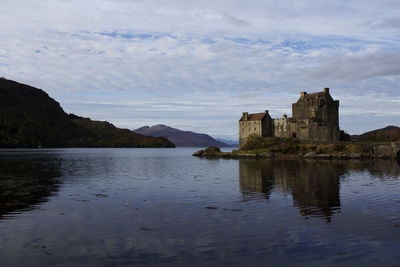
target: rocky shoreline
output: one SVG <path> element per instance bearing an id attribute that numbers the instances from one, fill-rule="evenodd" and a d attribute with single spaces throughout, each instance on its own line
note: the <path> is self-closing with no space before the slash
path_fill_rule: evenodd
<path id="1" fill-rule="evenodd" d="M 350 153 L 339 152 L 329 153 L 318 153 L 313 151 L 305 153 L 304 152 L 298 153 L 285 153 L 266 151 L 251 150 L 249 151 L 234 150 L 231 152 L 221 152 L 219 148 L 215 147 L 210 147 L 206 149 L 197 151 L 192 156 L 211 158 L 230 158 L 234 159 L 251 158 L 272 158 L 281 159 L 288 158 L 311 159 L 324 159 L 328 160 L 333 159 L 344 159 L 342 160 L 351 159 L 399 159 L 400 155 L 400 143 L 389 143 L 387 144 L 382 144 L 370 145 L 370 152 L 362 152 L 358 153 L 354 152 Z"/>

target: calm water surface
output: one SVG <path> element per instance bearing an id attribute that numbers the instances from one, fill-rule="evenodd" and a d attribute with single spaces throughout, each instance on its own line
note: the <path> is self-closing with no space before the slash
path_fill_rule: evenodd
<path id="1" fill-rule="evenodd" d="M 201 159 L 190 156 L 196 149 L 177 149 L 100 149 L 0 150 L 0 266 L 130 266 L 134 265 L 201 266 L 207 265 L 258 266 L 329 265 L 352 266 L 362 264 L 366 266 L 400 266 L 400 167 L 396 161 L 298 161 Z"/>

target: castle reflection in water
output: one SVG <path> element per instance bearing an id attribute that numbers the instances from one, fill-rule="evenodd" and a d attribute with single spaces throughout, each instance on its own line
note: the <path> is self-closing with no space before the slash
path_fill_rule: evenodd
<path id="1" fill-rule="evenodd" d="M 398 176 L 400 173 L 400 166 L 390 161 L 326 161 L 304 160 L 239 160 L 240 190 L 245 197 L 254 198 L 263 198 L 270 199 L 272 192 L 277 192 L 286 195 L 292 195 L 293 203 L 299 210 L 302 216 L 324 217 L 329 224 L 335 212 L 340 212 L 340 182 L 352 171 L 367 171 L 373 176 L 380 178 Z"/>

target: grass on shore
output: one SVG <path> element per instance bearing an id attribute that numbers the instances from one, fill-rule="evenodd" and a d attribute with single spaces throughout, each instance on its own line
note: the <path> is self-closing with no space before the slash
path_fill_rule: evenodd
<path id="1" fill-rule="evenodd" d="M 296 154 L 314 152 L 317 154 L 327 154 L 342 155 L 352 153 L 366 153 L 370 152 L 370 148 L 367 144 L 359 143 L 310 143 L 302 142 L 296 139 L 290 139 L 267 137 L 253 136 L 248 137 L 248 142 L 243 148 L 239 150 L 233 151 L 233 153 L 256 153 L 269 152 L 283 154 Z"/>

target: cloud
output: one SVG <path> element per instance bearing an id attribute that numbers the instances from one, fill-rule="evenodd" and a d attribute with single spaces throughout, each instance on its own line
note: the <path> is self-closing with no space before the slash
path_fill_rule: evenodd
<path id="1" fill-rule="evenodd" d="M 238 18 L 229 14 L 224 14 L 225 17 L 228 21 L 237 26 L 249 26 L 252 25 L 248 22 L 244 20 Z"/>
<path id="2" fill-rule="evenodd" d="M 340 55 L 336 56 L 318 57 L 321 61 L 314 66 L 297 68 L 291 71 L 291 74 L 299 76 L 298 79 L 302 79 L 300 76 L 307 80 L 315 80 L 313 81 L 323 80 L 333 82 L 339 81 L 347 83 L 357 82 L 357 81 L 382 77 L 396 76 L 400 75 L 400 64 L 398 64 L 400 57 L 400 53 L 393 53 L 380 52 L 359 56 L 348 56 Z"/>
<path id="3" fill-rule="evenodd" d="M 368 20 L 362 23 L 361 24 L 361 25 L 373 30 L 393 30 L 398 31 L 398 30 L 400 26 L 400 18 L 397 16 L 393 17 L 387 17 L 381 18 L 374 20 Z"/>
<path id="4" fill-rule="evenodd" d="M 399 6 L 396 1 L 353 1 L 349 3 L 334 1 L 316 3 L 312 1 L 289 1 L 284 4 L 273 1 L 143 1 L 105 0 L 87 1 L 35 0 L 29 1 L 8 1 L 0 6 L 0 21 L 8 23 L 0 31 L 3 41 L 0 47 L 0 75 L 44 89 L 70 112 L 112 122 L 118 126 L 137 128 L 145 124 L 168 124 L 175 127 L 223 136 L 237 134 L 237 121 L 242 111 L 257 112 L 268 108 L 275 117 L 290 112 L 291 103 L 296 101 L 300 90 L 315 91 L 330 87 L 335 98 L 341 100 L 346 118 L 342 127 L 349 128 L 357 121 L 365 122 L 359 129 L 378 126 L 378 121 L 368 124 L 361 117 L 375 116 L 380 118 L 380 123 L 396 124 L 394 113 L 398 110 L 392 103 L 399 100 L 400 68 L 400 37 L 393 33 L 398 22 L 396 11 Z M 371 103 L 372 99 L 379 99 L 379 108 Z M 357 104 L 345 101 L 357 98 Z"/>

